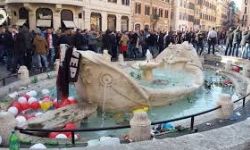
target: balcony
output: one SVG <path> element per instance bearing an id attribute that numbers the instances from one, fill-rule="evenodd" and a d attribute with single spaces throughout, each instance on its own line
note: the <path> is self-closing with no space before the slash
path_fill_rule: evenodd
<path id="1" fill-rule="evenodd" d="M 6 4 L 17 3 L 40 3 L 53 4 L 57 4 L 68 5 L 79 6 L 83 6 L 83 1 L 85 0 L 53 0 L 55 1 L 51 0 L 0 0 L 0 2 L 1 4 L 1 1 L 5 1 Z"/>

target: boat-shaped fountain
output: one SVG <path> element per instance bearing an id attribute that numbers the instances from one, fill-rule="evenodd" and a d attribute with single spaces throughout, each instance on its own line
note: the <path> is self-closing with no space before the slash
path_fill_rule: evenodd
<path id="1" fill-rule="evenodd" d="M 80 73 L 78 81 L 76 84 L 76 89 L 78 94 L 83 101 L 96 104 L 100 107 L 106 106 L 104 111 L 109 110 L 121 111 L 122 110 L 127 110 L 142 106 L 160 106 L 169 104 L 190 94 L 198 89 L 202 86 L 204 80 L 201 63 L 194 48 L 190 44 L 185 42 L 186 43 L 171 46 L 163 51 L 159 56 L 152 60 L 142 61 L 130 63 L 125 67 L 119 63 L 113 63 L 106 61 L 102 55 L 89 51 L 79 51 L 82 56 L 80 67 Z M 184 75 L 181 80 L 185 80 L 185 84 L 175 85 L 173 81 L 164 78 L 170 74 L 173 76 L 180 74 Z M 138 75 L 139 80 L 133 78 L 134 73 Z M 156 77 L 159 73 L 161 77 Z M 168 73 L 167 75 L 166 69 Z"/>

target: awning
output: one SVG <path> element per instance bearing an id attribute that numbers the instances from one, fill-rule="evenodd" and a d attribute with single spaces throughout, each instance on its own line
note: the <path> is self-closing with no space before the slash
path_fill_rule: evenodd
<path id="1" fill-rule="evenodd" d="M 38 19 L 37 22 L 37 27 L 51 27 L 51 20 Z"/>
<path id="2" fill-rule="evenodd" d="M 75 28 L 76 26 L 74 22 L 72 21 L 63 21 L 64 24 L 66 28 Z"/>
<path id="3" fill-rule="evenodd" d="M 23 26 L 25 24 L 26 20 L 27 19 L 19 19 L 16 23 L 15 25 L 19 26 Z"/>

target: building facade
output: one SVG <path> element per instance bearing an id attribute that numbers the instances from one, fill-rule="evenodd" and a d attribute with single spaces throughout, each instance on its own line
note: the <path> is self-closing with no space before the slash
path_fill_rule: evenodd
<path id="1" fill-rule="evenodd" d="M 170 18 L 171 12 L 170 14 L 171 10 L 170 0 L 133 0 L 132 3 L 132 26 L 134 30 L 149 29 L 157 31 L 166 31 L 170 29 L 170 22 L 171 16 Z"/>
<path id="2" fill-rule="evenodd" d="M 173 0 L 172 3 L 172 8 L 173 6 L 172 12 L 173 16 L 172 17 L 172 29 L 176 31 L 177 30 L 181 31 L 192 30 L 194 27 L 195 8 L 195 0 Z"/>
<path id="3" fill-rule="evenodd" d="M 211 27 L 216 27 L 217 13 L 217 0 L 196 0 L 196 11 L 199 15 L 197 16 L 199 16 L 197 20 L 196 25 L 199 25 L 199 29 L 208 31 Z"/>
<path id="4" fill-rule="evenodd" d="M 242 26 L 245 27 L 250 26 L 250 0 L 242 0 L 242 7 L 241 11 L 242 9 L 241 22 Z"/>
<path id="5" fill-rule="evenodd" d="M 178 30 L 182 31 L 189 30 L 209 30 L 209 28 L 214 27 L 216 26 L 217 6 L 217 0 L 173 0 L 172 7 L 175 8 L 171 10 L 173 10 L 173 17 L 172 24 L 173 30 Z"/>
<path id="6" fill-rule="evenodd" d="M 100 31 L 104 31 L 107 29 L 119 31 L 124 30 L 129 30 L 130 28 L 129 24 L 130 24 L 131 17 L 130 12 L 131 14 L 130 0 L 66 0 L 58 0 L 54 1 L 48 0 L 4 0 L 6 1 L 1 0 L 0 5 L 4 6 L 10 17 L 10 24 L 22 25 L 24 24 L 33 29 L 37 27 L 43 28 L 52 27 L 55 29 L 64 28 L 73 28 L 90 29 L 94 29 Z"/>
<path id="7" fill-rule="evenodd" d="M 229 10 L 229 2 L 231 1 L 227 0 L 217 0 L 217 8 L 216 17 L 217 15 L 216 20 L 216 26 L 217 30 L 222 30 L 227 23 L 229 18 L 228 16 Z"/>

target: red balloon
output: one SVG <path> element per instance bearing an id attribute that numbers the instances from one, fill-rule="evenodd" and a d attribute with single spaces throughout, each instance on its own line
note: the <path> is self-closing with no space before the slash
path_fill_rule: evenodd
<path id="1" fill-rule="evenodd" d="M 50 134 L 49 132 L 49 138 L 53 139 L 57 138 L 55 137 L 60 133 L 55 132 L 51 132 Z"/>
<path id="2" fill-rule="evenodd" d="M 40 105 L 39 102 L 34 102 L 30 104 L 30 107 L 35 110 L 40 109 Z"/>
<path id="3" fill-rule="evenodd" d="M 23 111 L 29 109 L 30 107 L 29 103 L 23 103 L 22 102 L 21 107 Z"/>
<path id="4" fill-rule="evenodd" d="M 70 122 L 66 124 L 64 128 L 65 129 L 76 129 L 76 125 L 73 123 Z"/>
<path id="5" fill-rule="evenodd" d="M 16 101 L 14 101 L 11 106 L 16 107 L 20 113 L 22 111 L 22 107 L 20 103 Z"/>

